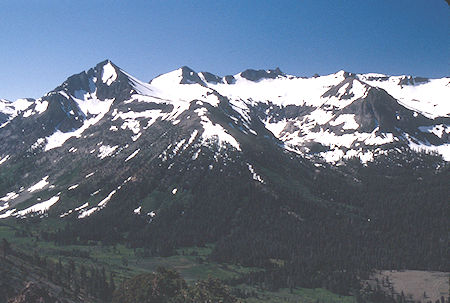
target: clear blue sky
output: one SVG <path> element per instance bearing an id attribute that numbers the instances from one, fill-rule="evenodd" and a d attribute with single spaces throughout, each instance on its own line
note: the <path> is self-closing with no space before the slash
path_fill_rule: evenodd
<path id="1" fill-rule="evenodd" d="M 107 58 L 142 80 L 148 81 L 158 75 L 186 65 L 197 71 L 209 71 L 218 75 L 234 74 L 249 68 L 262 69 L 279 67 L 286 73 L 302 76 L 332 73 L 341 69 L 353 72 L 377 72 L 395 75 L 406 74 L 434 77 L 450 76 L 450 8 L 444 0 L 339 0 L 248 1 L 242 0 L 117 1 L 85 0 L 1 0 L 0 8 L 0 97 L 12 100 L 21 97 L 39 97 L 56 87 L 72 74 L 80 72 Z"/>

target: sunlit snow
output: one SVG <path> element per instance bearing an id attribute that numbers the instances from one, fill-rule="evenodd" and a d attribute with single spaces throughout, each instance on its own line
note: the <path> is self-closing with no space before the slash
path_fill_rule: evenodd
<path id="1" fill-rule="evenodd" d="M 95 117 L 85 120 L 82 126 L 74 131 L 65 133 L 58 130 L 50 136 L 46 138 L 47 142 L 45 147 L 45 151 L 51 150 L 51 149 L 62 146 L 69 138 L 74 137 L 79 138 L 86 129 L 100 121 L 109 109 L 113 101 L 114 100 L 105 100 L 99 108 L 95 109 L 100 111 Z M 87 108 L 87 112 L 91 111 Z"/>
<path id="2" fill-rule="evenodd" d="M 222 145 L 225 143 L 228 143 L 235 148 L 240 151 L 241 149 L 239 144 L 235 138 L 226 132 L 226 131 L 221 125 L 212 123 L 206 115 L 206 108 L 196 109 L 195 111 L 201 119 L 201 123 L 204 130 L 202 134 L 202 137 L 204 140 L 217 139 L 218 143 Z"/>
<path id="3" fill-rule="evenodd" d="M 102 79 L 103 83 L 106 83 L 108 86 L 112 84 L 117 78 L 117 74 L 115 69 L 109 61 L 108 63 L 103 66 Z"/>
<path id="4" fill-rule="evenodd" d="M 2 158 L 0 156 L 0 165 L 6 162 L 10 157 L 11 156 L 7 155 Z"/>
<path id="5" fill-rule="evenodd" d="M 18 197 L 20 195 L 15 192 L 11 192 L 7 193 L 4 197 L 0 198 L 0 201 L 5 202 L 12 200 Z"/>
<path id="6" fill-rule="evenodd" d="M 338 116 L 338 118 L 333 121 L 330 122 L 330 124 L 334 126 L 338 125 L 343 124 L 342 127 L 344 129 L 357 129 L 359 126 L 357 122 L 355 120 L 355 115 L 353 114 L 342 114 Z"/>
<path id="7" fill-rule="evenodd" d="M 102 145 L 101 147 L 100 145 L 98 157 L 101 159 L 112 156 L 115 151 L 118 147 L 117 145 L 115 146 L 106 145 Z"/>
<path id="8" fill-rule="evenodd" d="M 29 192 L 33 192 L 41 189 L 45 187 L 50 182 L 47 182 L 47 180 L 49 176 L 45 176 L 44 178 L 32 186 L 28 189 Z"/>
<path id="9" fill-rule="evenodd" d="M 134 212 L 132 213 L 137 214 L 141 214 L 141 208 L 143 207 L 140 206 L 132 211 Z"/>
<path id="10" fill-rule="evenodd" d="M 125 162 L 126 162 L 132 159 L 133 158 L 139 153 L 140 149 L 138 149 L 131 154 L 131 155 L 126 158 Z"/>
<path id="11" fill-rule="evenodd" d="M 43 213 L 46 211 L 53 205 L 57 202 L 59 201 L 60 197 L 59 196 L 55 196 L 45 201 L 34 205 L 30 207 L 23 210 L 17 212 L 17 215 L 22 216 L 23 216 L 30 213 Z"/>

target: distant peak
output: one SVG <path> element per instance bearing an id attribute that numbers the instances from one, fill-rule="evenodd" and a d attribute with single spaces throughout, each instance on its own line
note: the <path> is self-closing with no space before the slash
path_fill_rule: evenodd
<path id="1" fill-rule="evenodd" d="M 350 78 L 355 78 L 356 76 L 356 74 L 343 70 L 340 70 L 334 74 L 337 76 L 341 76 L 345 78 L 345 79 Z"/>
<path id="2" fill-rule="evenodd" d="M 182 72 L 192 73 L 196 73 L 193 69 L 187 66 L 183 66 L 179 68 Z"/>
<path id="3" fill-rule="evenodd" d="M 115 65 L 110 59 L 106 59 L 102 61 L 97 64 L 96 66 L 103 66 L 109 63 L 110 65 L 111 63 L 114 67 Z"/>
<path id="4" fill-rule="evenodd" d="M 82 100 L 85 93 L 94 94 L 100 100 L 110 99 L 115 97 L 117 98 L 117 91 L 130 91 L 131 89 L 129 76 L 110 60 L 106 59 L 98 63 L 93 67 L 69 77 L 59 86 L 54 89 L 53 92 L 63 91 L 68 95 L 73 96 Z M 117 89 L 114 89 L 110 89 L 111 86 Z M 120 86 L 121 90 L 116 88 Z"/>
<path id="5" fill-rule="evenodd" d="M 424 77 L 423 77 L 404 76 L 399 80 L 399 82 L 398 84 L 402 86 L 405 85 L 412 85 L 421 84 L 429 82 L 429 79 Z"/>
<path id="6" fill-rule="evenodd" d="M 199 76 L 194 70 L 186 66 L 182 66 L 179 70 L 181 70 L 181 74 L 182 80 L 181 78 L 180 84 L 199 84 L 203 86 L 206 86 L 202 79 Z"/>
<path id="7" fill-rule="evenodd" d="M 240 73 L 241 76 L 246 79 L 252 81 L 258 81 L 262 79 L 274 79 L 279 77 L 280 76 L 285 76 L 285 74 L 277 67 L 276 69 L 262 70 L 260 70 L 248 69 Z"/>
<path id="8" fill-rule="evenodd" d="M 365 74 L 359 74 L 358 77 L 359 78 L 364 81 L 374 81 L 378 82 L 392 80 L 397 82 L 395 83 L 401 86 L 410 85 L 418 85 L 426 83 L 430 81 L 430 79 L 425 77 L 416 77 L 409 75 L 392 76 L 383 74 L 375 73 L 367 73 Z"/>
<path id="9" fill-rule="evenodd" d="M 222 78 L 214 74 L 207 72 L 200 72 L 201 77 L 207 82 L 210 83 L 215 84 L 219 83 L 223 83 L 223 82 Z"/>

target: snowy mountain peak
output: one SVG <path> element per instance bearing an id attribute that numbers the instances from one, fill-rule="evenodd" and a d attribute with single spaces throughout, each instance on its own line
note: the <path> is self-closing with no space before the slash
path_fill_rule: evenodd
<path id="1" fill-rule="evenodd" d="M 154 127 L 188 127 L 190 134 L 195 129 L 205 141 L 216 138 L 222 147 L 226 143 L 240 150 L 246 149 L 240 144 L 243 137 L 270 133 L 289 150 L 308 156 L 320 157 L 331 162 L 350 156 L 360 156 L 367 159 L 367 153 L 376 146 L 387 146 L 395 143 L 437 151 L 443 155 L 448 153 L 448 138 L 450 131 L 448 119 L 450 111 L 444 96 L 450 96 L 448 78 L 423 80 L 405 76 L 392 77 L 380 74 L 355 74 L 342 70 L 332 74 L 310 78 L 304 78 L 287 75 L 278 68 L 265 70 L 248 69 L 233 76 L 220 77 L 208 72 L 197 72 L 186 66 L 157 77 L 149 83 L 145 83 L 128 74 L 109 60 L 105 60 L 89 70 L 71 76 L 61 85 L 38 100 L 21 100 L 11 103 L 4 100 L 0 102 L 0 127 L 7 127 L 15 117 L 24 118 L 31 124 L 36 122 L 44 128 L 30 135 L 28 146 L 43 143 L 45 151 L 61 146 L 72 137 L 78 138 L 88 130 L 96 129 L 98 125 L 107 124 L 113 132 L 119 131 L 133 142 L 144 139 L 147 128 Z M 314 152 L 318 144 L 322 146 L 319 152 Z"/>
<path id="2" fill-rule="evenodd" d="M 199 76 L 197 72 L 186 66 L 184 66 L 179 69 L 181 72 L 181 79 L 179 83 L 182 84 L 199 84 L 203 86 L 205 86 L 205 84 Z"/>
<path id="3" fill-rule="evenodd" d="M 185 65 L 177 70 L 161 75 L 150 81 L 151 84 L 162 81 L 169 82 L 173 82 L 177 84 L 198 84 L 204 86 L 208 86 L 208 84 L 234 84 L 237 79 L 244 79 L 249 81 L 256 82 L 266 79 L 274 79 L 286 77 L 286 74 L 282 72 L 279 68 L 264 70 L 260 70 L 248 69 L 236 75 L 229 75 L 222 77 L 216 75 L 209 72 L 202 72 L 198 73 Z"/>
<path id="4" fill-rule="evenodd" d="M 80 73 L 71 76 L 61 85 L 54 90 L 54 92 L 63 91 L 67 94 L 75 97 L 82 100 L 86 94 L 96 95 L 96 98 L 101 100 L 110 99 L 119 92 L 130 88 L 128 75 L 125 73 L 117 66 L 109 60 L 104 60 L 96 65 L 96 66 Z"/>
<path id="5" fill-rule="evenodd" d="M 356 75 L 342 70 L 332 74 L 308 78 L 286 75 L 279 68 L 266 70 L 248 69 L 236 75 L 222 77 L 206 72 L 197 72 L 186 66 L 157 77 L 149 83 L 144 83 L 122 70 L 109 60 L 105 60 L 94 67 L 70 77 L 54 90 L 39 99 L 21 99 L 14 102 L 0 100 L 0 164 L 2 169 L 31 156 L 42 167 L 25 177 L 19 188 L 0 194 L 0 218 L 14 214 L 20 216 L 28 211 L 43 212 L 64 203 L 66 193 L 73 190 L 89 194 L 88 200 L 83 199 L 72 205 L 63 205 L 61 214 L 72 212 L 82 218 L 99 211 L 111 200 L 119 199 L 124 186 L 143 181 L 145 176 L 157 171 L 167 175 L 169 179 L 161 179 L 164 184 L 175 184 L 171 177 L 180 175 L 183 170 L 200 176 L 217 169 L 221 171 L 233 167 L 231 174 L 242 174 L 261 184 L 269 184 L 270 180 L 258 166 L 257 162 L 266 163 L 282 154 L 319 166 L 326 166 L 325 162 L 343 165 L 348 159 L 359 158 L 363 164 L 394 153 L 401 162 L 416 157 L 415 151 L 425 151 L 432 154 L 433 161 L 441 166 L 442 160 L 434 155 L 442 155 L 446 161 L 450 161 L 450 113 L 448 99 L 450 87 L 448 78 L 422 80 L 403 76 L 394 77 L 377 74 Z M 36 199 L 34 192 L 50 191 L 45 201 L 15 212 L 15 206 L 23 199 Z M 67 178 L 61 175 L 61 167 L 76 166 L 77 176 Z M 102 184 L 109 184 L 101 192 L 94 181 L 94 173 Z M 21 187 L 30 189 L 25 193 L 20 192 Z"/>
<path id="6" fill-rule="evenodd" d="M 168 73 L 159 76 L 151 80 L 149 84 L 156 85 L 162 83 L 166 83 L 166 84 L 170 83 L 174 85 L 181 84 L 199 84 L 205 86 L 204 81 L 200 78 L 199 74 L 192 69 L 186 66 L 183 66 L 178 69 Z"/>

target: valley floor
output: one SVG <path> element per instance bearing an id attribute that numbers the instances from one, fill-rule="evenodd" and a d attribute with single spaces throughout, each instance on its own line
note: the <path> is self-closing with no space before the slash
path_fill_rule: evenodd
<path id="1" fill-rule="evenodd" d="M 121 245 L 103 246 L 99 243 L 90 243 L 90 245 L 75 245 L 59 246 L 51 242 L 40 239 L 39 230 L 48 228 L 43 224 L 17 225 L 13 220 L 0 222 L 0 240 L 5 239 L 15 252 L 3 259 L 11 267 L 9 271 L 16 271 L 18 276 L 23 275 L 23 285 L 16 280 L 10 291 L 17 293 L 24 284 L 29 281 L 44 283 L 56 297 L 63 292 L 69 295 L 75 296 L 69 289 L 56 285 L 47 279 L 48 275 L 48 269 L 34 265 L 33 257 L 38 256 L 47 263 L 53 262 L 56 264 L 61 263 L 63 267 L 73 262 L 76 268 L 82 265 L 87 268 L 93 267 L 104 268 L 107 273 L 112 273 L 115 285 L 119 285 L 123 280 L 142 273 L 155 271 L 159 266 L 175 269 L 190 285 L 196 281 L 210 277 L 218 278 L 225 281 L 237 281 L 247 273 L 254 271 L 261 271 L 262 269 L 229 264 L 220 264 L 209 260 L 208 256 L 212 250 L 212 245 L 179 249 L 176 255 L 165 257 L 146 256 L 142 249 L 131 249 Z M 356 303 L 355 297 L 336 295 L 324 289 L 307 289 L 303 288 L 285 289 L 274 291 L 265 290 L 251 285 L 235 283 L 231 290 L 242 295 L 241 302 L 264 302 L 345 303 Z M 7 280 L 9 273 L 5 267 L 0 269 L 0 281 Z M 94 302 L 90 296 L 81 292 L 77 296 L 85 302 Z M 69 302 L 82 302 L 74 299 Z"/>

